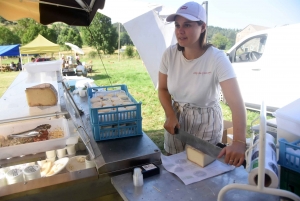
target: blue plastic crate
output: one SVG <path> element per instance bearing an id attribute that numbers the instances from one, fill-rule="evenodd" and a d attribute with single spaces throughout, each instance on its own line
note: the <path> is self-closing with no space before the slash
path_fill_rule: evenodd
<path id="1" fill-rule="evenodd" d="M 292 170 L 296 172 L 300 173 L 300 140 L 295 141 L 293 142 L 289 142 L 284 139 L 279 139 L 279 157 L 278 164 L 280 164 L 282 166 Z"/>
<path id="2" fill-rule="evenodd" d="M 121 124 L 125 123 L 129 121 L 137 121 L 141 119 L 142 119 L 141 112 L 141 102 L 137 102 L 129 93 L 126 85 L 116 85 L 112 86 L 94 87 L 88 89 L 87 94 L 88 92 L 88 102 L 90 110 L 90 117 L 92 124 L 109 125 L 117 124 Z M 107 107 L 92 108 L 92 105 L 90 99 L 97 93 L 104 93 L 106 92 L 115 93 L 121 90 L 123 90 L 129 98 L 133 104 L 115 106 Z M 121 108 L 128 107 L 132 106 L 136 107 L 134 109 L 126 110 L 121 110 Z M 108 109 L 113 109 L 113 111 L 109 112 L 102 113 L 101 110 L 105 110 Z"/>
<path id="3" fill-rule="evenodd" d="M 142 129 L 142 121 L 140 118 L 140 120 L 132 122 L 122 123 L 124 124 L 106 125 L 92 124 L 93 135 L 95 140 L 95 141 L 99 141 L 115 139 L 120 138 L 129 137 L 141 135 L 143 134 Z"/>

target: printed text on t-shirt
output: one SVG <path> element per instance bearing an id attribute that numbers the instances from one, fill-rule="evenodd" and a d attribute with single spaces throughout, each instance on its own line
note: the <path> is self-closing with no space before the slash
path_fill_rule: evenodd
<path id="1" fill-rule="evenodd" d="M 195 72 L 192 74 L 211 74 L 211 72 Z"/>

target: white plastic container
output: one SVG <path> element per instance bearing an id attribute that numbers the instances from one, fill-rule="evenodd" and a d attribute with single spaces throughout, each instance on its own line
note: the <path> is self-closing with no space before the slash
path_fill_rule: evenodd
<path id="1" fill-rule="evenodd" d="M 64 133 L 64 137 L 60 138 L 46 140 L 44 141 L 34 142 L 23 144 L 6 147 L 0 147 L 0 159 L 4 159 L 24 155 L 33 154 L 47 151 L 56 149 L 65 148 L 67 138 L 70 136 L 68 124 L 67 120 L 63 118 L 55 119 L 57 118 L 46 118 L 42 119 L 36 119 L 17 122 L 2 124 L 0 126 L 1 135 L 5 137 L 8 135 L 16 133 L 25 131 L 36 127 L 43 124 L 51 124 L 49 131 L 53 131 L 57 129 L 61 129 Z"/>
<path id="2" fill-rule="evenodd" d="M 276 111 L 277 132 L 277 140 L 281 138 L 285 138 L 286 140 L 290 142 L 295 140 L 300 139 L 300 99 L 298 99 L 293 102 L 281 108 Z"/>
<path id="3" fill-rule="evenodd" d="M 25 72 L 26 71 L 30 73 L 46 72 L 53 71 L 61 71 L 63 61 L 61 60 L 54 60 L 54 61 L 36 62 L 31 62 L 24 65 Z"/>
<path id="4" fill-rule="evenodd" d="M 7 185 L 6 177 L 4 172 L 1 171 L 1 168 L 0 171 L 0 188 Z"/>

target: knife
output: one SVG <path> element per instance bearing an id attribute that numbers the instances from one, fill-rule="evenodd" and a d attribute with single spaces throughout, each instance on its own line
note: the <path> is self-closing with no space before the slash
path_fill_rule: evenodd
<path id="1" fill-rule="evenodd" d="M 196 137 L 195 136 L 184 131 L 183 128 L 177 129 L 179 128 L 175 128 L 175 137 L 182 142 L 192 146 L 193 147 L 198 150 L 199 150 L 205 154 L 206 154 L 212 157 L 221 162 L 226 164 L 224 160 L 225 159 L 224 157 L 218 158 L 218 156 L 223 147 L 221 148 L 206 141 Z M 242 165 L 246 168 L 246 160 L 244 160 Z"/>

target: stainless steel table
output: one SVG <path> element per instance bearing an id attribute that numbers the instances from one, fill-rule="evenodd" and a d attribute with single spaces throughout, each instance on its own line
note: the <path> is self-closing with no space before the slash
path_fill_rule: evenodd
<path id="1" fill-rule="evenodd" d="M 217 201 L 218 194 L 222 187 L 232 183 L 237 183 L 246 184 L 248 175 L 247 172 L 241 167 L 227 173 L 198 182 L 186 186 L 177 176 L 165 170 L 162 165 L 159 165 L 160 169 L 160 174 L 144 179 L 144 185 L 141 187 L 135 187 L 133 184 L 132 174 L 128 173 L 112 177 L 111 181 L 113 185 L 124 200 L 137 201 L 209 201 Z M 280 197 L 270 195 L 241 190 L 231 190 L 226 193 L 224 200 L 227 201 L 279 201 Z"/>
<path id="2" fill-rule="evenodd" d="M 60 96 L 59 101 L 59 105 L 47 109 L 47 111 L 40 112 L 35 108 L 28 108 L 24 91 L 26 87 L 31 86 L 33 83 L 27 83 L 28 75 L 24 72 L 20 73 L 0 100 L 1 105 L 6 106 L 0 109 L 4 110 L 8 115 L 0 114 L 0 123 L 19 121 L 23 119 L 33 119 L 41 116 L 50 114 L 55 116 L 58 111 L 62 116 L 67 109 L 69 118 L 68 121 L 70 125 L 70 131 L 77 130 L 81 138 L 85 140 L 86 147 L 94 154 L 95 158 L 96 168 L 91 168 L 73 172 L 64 171 L 59 174 L 53 176 L 5 186 L 0 188 L 0 200 L 40 200 L 44 201 L 61 200 L 112 200 L 116 201 L 121 199 L 111 183 L 111 177 L 129 172 L 135 167 L 149 163 L 161 164 L 160 155 L 160 150 L 150 138 L 144 133 L 140 136 L 130 137 L 112 140 L 97 142 L 93 139 L 89 116 L 89 110 L 87 102 L 87 97 L 81 97 L 71 94 L 71 97 L 67 97 L 66 92 L 63 87 L 61 77 L 50 76 L 47 73 L 44 77 L 51 80 L 53 84 L 57 85 Z M 40 160 L 46 157 L 44 152 L 37 154 L 14 158 L 7 160 L 0 160 L 0 166 L 5 167 L 11 164 L 19 164 L 23 162 L 30 162 Z M 78 115 L 75 111 L 78 106 L 83 111 L 83 115 Z M 40 81 L 40 77 L 36 76 L 30 80 Z M 73 99 L 76 104 L 76 106 L 71 107 Z M 14 98 L 16 94 L 19 94 L 17 98 Z M 22 102 L 18 106 L 17 102 Z M 57 73 L 49 73 L 52 75 Z"/>

